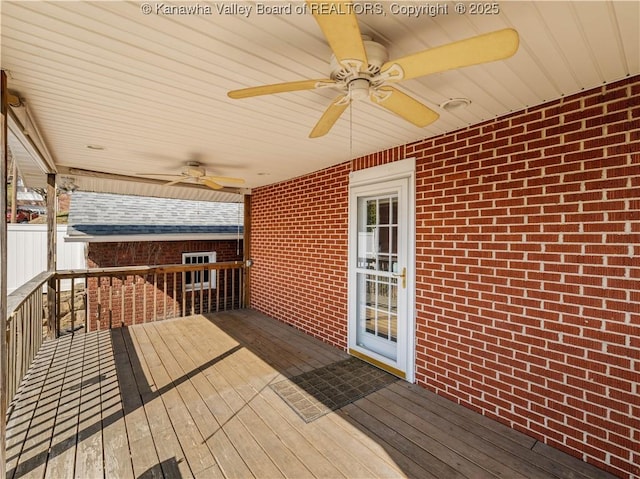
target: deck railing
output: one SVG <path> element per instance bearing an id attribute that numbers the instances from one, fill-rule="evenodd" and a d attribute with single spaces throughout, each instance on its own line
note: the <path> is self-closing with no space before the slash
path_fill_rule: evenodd
<path id="1" fill-rule="evenodd" d="M 56 291 L 60 291 L 61 280 L 70 280 L 70 291 L 64 294 L 58 293 L 56 297 L 56 332 L 61 333 L 74 331 L 81 327 L 88 331 L 130 325 L 195 314 L 201 314 L 240 308 L 244 307 L 244 262 L 223 262 L 198 264 L 124 267 L 66 271 L 57 271 L 56 276 Z"/>
<path id="2" fill-rule="evenodd" d="M 70 270 L 41 273 L 8 296 L 7 323 L 8 365 L 6 405 L 11 403 L 22 380 L 49 331 L 56 335 L 75 332 L 81 329 L 87 331 L 124 326 L 171 318 L 243 308 L 245 304 L 245 266 L 243 262 L 223 262 L 203 264 L 122 267 L 100 269 Z M 47 301 L 45 296 L 46 284 L 54 284 L 52 301 Z M 70 280 L 70 291 L 61 291 L 62 280 Z M 46 312 L 51 307 L 53 315 Z"/>
<path id="3" fill-rule="evenodd" d="M 53 272 L 43 272 L 18 288 L 7 297 L 7 328 L 6 332 L 7 350 L 7 359 L 6 394 L 5 400 L 7 407 L 13 399 L 21 381 L 28 370 L 47 333 L 46 321 L 45 302 L 43 291 L 43 286 L 56 274 Z"/>

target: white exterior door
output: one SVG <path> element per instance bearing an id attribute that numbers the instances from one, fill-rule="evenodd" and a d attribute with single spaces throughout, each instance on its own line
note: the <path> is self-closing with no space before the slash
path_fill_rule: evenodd
<path id="1" fill-rule="evenodd" d="M 414 244 L 415 232 L 414 177 L 415 163 L 412 159 L 352 173 L 350 184 L 350 250 L 349 273 L 349 352 L 411 382 L 414 378 L 415 337 L 414 314 Z"/>

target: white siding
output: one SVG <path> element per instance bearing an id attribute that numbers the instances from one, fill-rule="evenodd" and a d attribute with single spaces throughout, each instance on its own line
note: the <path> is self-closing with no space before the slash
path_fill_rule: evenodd
<path id="1" fill-rule="evenodd" d="M 8 293 L 10 293 L 39 273 L 47 270 L 47 230 L 46 225 L 18 224 L 8 224 L 8 231 L 7 271 Z M 86 269 L 85 248 L 85 243 L 69 243 L 64 241 L 67 225 L 57 225 L 57 269 Z M 69 285 L 62 284 L 62 289 L 67 289 Z"/>

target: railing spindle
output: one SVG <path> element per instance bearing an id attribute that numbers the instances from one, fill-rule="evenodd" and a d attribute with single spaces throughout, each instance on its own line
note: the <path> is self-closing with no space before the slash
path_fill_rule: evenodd
<path id="1" fill-rule="evenodd" d="M 54 326 L 56 333 L 56 337 L 60 336 L 61 324 L 61 284 L 61 280 L 58 278 L 56 281 L 56 292 L 55 290 L 56 300 L 55 302 L 56 306 L 56 310 L 54 313 L 55 322 Z"/>
<path id="2" fill-rule="evenodd" d="M 199 311 L 198 315 L 203 313 L 202 307 L 203 308 L 204 283 L 205 273 L 205 267 L 203 262 L 203 266 L 201 271 L 199 272 L 201 273 L 200 280 L 200 298 L 199 296 L 200 302 L 199 307 Z"/>
<path id="3" fill-rule="evenodd" d="M 100 329 L 101 318 L 102 314 L 102 304 L 101 297 L 102 283 L 101 285 L 102 280 L 101 277 L 97 277 L 96 279 L 95 277 L 97 284 L 97 305 L 96 326 L 96 330 Z"/>
<path id="4" fill-rule="evenodd" d="M 144 324 L 147 320 L 147 281 L 147 277 L 148 277 L 146 273 L 143 277 L 143 316 L 142 321 Z"/>
<path id="5" fill-rule="evenodd" d="M 224 279 L 223 286 L 224 290 L 223 301 L 223 310 L 226 311 L 227 309 L 227 285 L 228 279 L 227 270 L 224 270 Z"/>
<path id="6" fill-rule="evenodd" d="M 136 286 L 138 278 L 135 274 L 132 278 L 132 324 L 135 325 L 136 323 Z"/>
<path id="7" fill-rule="evenodd" d="M 71 333 L 73 334 L 75 330 L 75 278 L 71 278 L 71 282 L 70 303 L 70 308 L 71 328 Z"/>
<path id="8" fill-rule="evenodd" d="M 157 321 L 157 291 L 158 287 L 157 280 L 158 276 L 156 272 L 154 272 L 153 277 L 153 288 L 154 286 L 153 293 L 153 321 Z"/>
<path id="9" fill-rule="evenodd" d="M 188 293 L 186 289 L 186 272 L 183 271 L 182 274 L 181 294 L 182 304 L 182 317 L 186 316 L 186 297 Z"/>
<path id="10" fill-rule="evenodd" d="M 124 276 L 120 278 L 121 283 L 120 287 L 121 297 L 120 323 L 122 327 L 126 324 L 125 321 L 125 306 L 126 284 L 126 276 Z"/>
<path id="11" fill-rule="evenodd" d="M 177 297 L 177 274 L 175 271 L 173 274 L 173 316 L 175 319 L 176 315 Z"/>
<path id="12" fill-rule="evenodd" d="M 83 289 L 84 287 L 82 298 L 83 296 L 84 308 L 84 329 L 86 333 L 88 330 L 89 325 L 89 321 L 88 300 L 89 302 L 88 293 L 88 279 L 85 275 L 83 283 Z"/>
<path id="13" fill-rule="evenodd" d="M 216 311 L 217 313 L 220 309 L 220 280 L 221 272 L 219 269 L 216 273 Z"/>
<path id="14" fill-rule="evenodd" d="M 191 291 L 191 301 L 190 314 L 193 315 L 194 313 L 195 295 L 195 287 L 192 285 L 190 289 Z M 194 272 L 195 274 L 195 271 Z"/>
<path id="15" fill-rule="evenodd" d="M 167 273 L 164 273 L 162 277 L 162 285 L 164 293 L 163 295 L 162 310 L 162 319 L 167 319 Z"/>
<path id="16" fill-rule="evenodd" d="M 17 312 L 19 313 L 12 316 L 9 331 L 9 343 L 12 345 L 10 353 L 10 357 L 8 363 L 8 371 L 14 372 L 13 377 L 9 376 L 8 383 L 8 392 L 9 397 L 13 397 L 15 394 L 15 379 L 17 376 L 16 366 L 17 346 L 15 326 L 16 323 L 19 319 L 20 311 Z"/>
<path id="17" fill-rule="evenodd" d="M 207 312 L 210 313 L 211 311 L 211 294 L 213 281 L 212 280 L 212 270 L 210 265 L 208 268 L 209 286 L 208 291 L 207 308 Z"/>
<path id="18" fill-rule="evenodd" d="M 235 283 L 236 271 L 235 269 L 231 271 L 232 278 L 232 282 L 231 286 L 232 290 L 231 299 L 231 306 L 232 310 L 235 304 Z"/>
<path id="19" fill-rule="evenodd" d="M 168 289 L 167 282 L 167 274 L 165 270 L 164 277 L 164 306 L 162 310 L 163 318 L 164 319 L 166 319 L 170 316 L 167 316 L 167 294 L 168 292 L 167 287 Z"/>
<path id="20" fill-rule="evenodd" d="M 109 329 L 113 329 L 113 276 L 109 276 Z"/>

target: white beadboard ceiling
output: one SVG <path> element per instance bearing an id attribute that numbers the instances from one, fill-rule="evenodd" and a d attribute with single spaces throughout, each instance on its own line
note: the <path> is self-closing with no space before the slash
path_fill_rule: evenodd
<path id="1" fill-rule="evenodd" d="M 9 88 L 25 100 L 59 171 L 78 178 L 80 169 L 131 176 L 175 173 L 195 154 L 206 166 L 209 174 L 243 177 L 249 189 L 295 177 L 351 158 L 436 135 L 640 73 L 640 1 L 504 1 L 497 3 L 500 14 L 484 15 L 456 14 L 453 2 L 430 3 L 448 7 L 448 14 L 412 16 L 391 13 L 391 4 L 420 6 L 426 2 L 380 2 L 385 13 L 358 15 L 361 31 L 387 47 L 390 59 L 509 26 L 520 33 L 519 51 L 507 60 L 436 74 L 399 83 L 399 87 L 441 114 L 440 119 L 423 130 L 368 102 L 355 102 L 325 138 L 308 139 L 309 132 L 337 92 L 330 89 L 296 92 L 237 100 L 227 98 L 228 90 L 271 83 L 328 77 L 330 50 L 314 18 L 308 14 L 256 14 L 257 4 L 301 6 L 302 2 L 164 2 L 164 5 L 189 5 L 202 10 L 196 15 L 163 15 L 154 11 L 160 2 L 149 2 L 154 12 L 143 15 L 141 3 L 116 1 L 2 1 L 1 64 L 9 73 Z M 450 113 L 438 107 L 444 100 L 463 96 L 473 101 L 467 109 Z M 117 182 L 94 177 L 80 185 L 89 189 L 118 189 Z M 233 7 L 252 6 L 251 15 L 218 14 L 218 6 Z M 171 188 L 143 182 L 135 191 L 161 195 Z M 170 194 L 201 199 L 207 194 L 179 187 Z M 87 145 L 101 145 L 104 150 L 88 150 Z"/>

